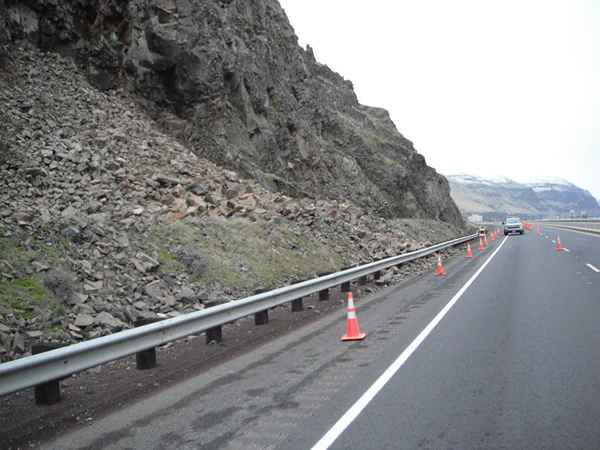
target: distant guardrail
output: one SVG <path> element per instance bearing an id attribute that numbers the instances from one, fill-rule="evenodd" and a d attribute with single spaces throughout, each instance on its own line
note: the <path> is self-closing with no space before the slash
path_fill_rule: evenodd
<path id="1" fill-rule="evenodd" d="M 351 282 L 358 279 L 365 281 L 367 276 L 374 274 L 377 280 L 383 270 L 424 257 L 478 238 L 477 233 L 414 251 L 320 277 L 202 310 L 86 341 L 0 364 L 0 396 L 35 386 L 38 403 L 54 403 L 51 399 L 59 397 L 59 380 L 84 370 L 131 355 L 136 354 L 139 368 L 149 368 L 156 363 L 156 347 L 191 335 L 206 332 L 208 339 L 220 340 L 223 325 L 253 314 L 257 325 L 267 323 L 269 309 L 292 301 L 292 311 L 302 310 L 302 298 L 317 293 L 328 292 L 331 287 L 340 286 L 349 291 Z"/>
<path id="2" fill-rule="evenodd" d="M 560 222 L 569 223 L 575 222 L 588 223 L 600 223 L 600 218 L 592 218 L 586 219 L 578 218 L 580 219 L 573 218 L 571 219 L 542 219 L 538 221 L 541 222 L 553 222 L 562 223 Z"/>
<path id="3" fill-rule="evenodd" d="M 560 220 L 549 220 L 539 221 L 544 224 L 559 228 L 585 232 L 596 234 L 600 234 L 600 219 L 562 219 Z"/>

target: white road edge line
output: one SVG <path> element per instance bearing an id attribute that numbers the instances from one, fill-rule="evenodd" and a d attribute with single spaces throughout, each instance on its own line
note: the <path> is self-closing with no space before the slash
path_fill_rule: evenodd
<path id="1" fill-rule="evenodd" d="M 589 268 L 595 272 L 598 273 L 600 273 L 600 269 L 596 268 L 594 265 L 587 263 L 589 264 L 586 264 L 588 268 Z"/>
<path id="2" fill-rule="evenodd" d="M 327 450 L 358 416 L 404 364 L 408 359 L 441 321 L 444 317 L 454 305 L 463 295 L 483 271 L 507 241 L 508 237 L 505 237 L 498 247 L 487 260 L 432 320 L 404 350 L 398 357 L 362 395 L 333 426 L 310 450 Z"/>

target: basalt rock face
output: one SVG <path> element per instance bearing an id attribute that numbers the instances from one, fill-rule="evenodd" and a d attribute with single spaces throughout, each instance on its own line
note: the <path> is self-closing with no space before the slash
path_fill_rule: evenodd
<path id="1" fill-rule="evenodd" d="M 8 50 L 8 45 L 11 40 L 11 36 L 8 27 L 7 18 L 5 14 L 0 14 L 0 68 L 5 64 L 5 60 L 7 56 Z M 4 2 L 4 0 L 0 0 L 0 13 L 6 13 L 6 8 Z"/>
<path id="2" fill-rule="evenodd" d="M 126 84 L 148 100 L 147 105 L 164 129 L 192 147 L 197 154 L 254 178 L 267 187 L 293 196 L 347 200 L 385 216 L 431 218 L 462 225 L 460 213 L 450 197 L 447 180 L 429 167 L 410 142 L 399 133 L 385 110 L 360 105 L 350 82 L 316 61 L 310 48 L 302 49 L 283 10 L 276 0 L 141 0 L 119 1 L 115 0 L 59 2 L 52 0 L 0 1 L 0 16 L 6 19 L 0 41 L 27 39 L 42 47 L 70 54 L 85 67 L 89 80 L 100 90 Z M 162 111 L 176 112 L 178 119 L 166 114 Z"/>

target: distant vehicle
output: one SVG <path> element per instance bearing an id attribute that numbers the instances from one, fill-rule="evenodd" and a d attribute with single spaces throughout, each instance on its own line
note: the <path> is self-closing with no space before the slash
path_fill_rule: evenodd
<path id="1" fill-rule="evenodd" d="M 511 217 L 506 219 L 503 223 L 504 227 L 504 235 L 506 236 L 510 234 L 514 234 L 519 233 L 517 234 L 524 235 L 524 228 L 520 218 Z"/>
<path id="2" fill-rule="evenodd" d="M 479 236 L 481 237 L 485 237 L 487 233 L 487 228 L 484 226 L 480 226 L 479 229 Z"/>

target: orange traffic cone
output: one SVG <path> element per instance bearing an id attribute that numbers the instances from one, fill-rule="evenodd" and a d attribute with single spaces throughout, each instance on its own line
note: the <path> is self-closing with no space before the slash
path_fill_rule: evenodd
<path id="1" fill-rule="evenodd" d="M 446 275 L 446 273 L 443 265 L 441 256 L 438 256 L 438 259 L 435 271 L 435 276 L 441 277 Z"/>
<path id="2" fill-rule="evenodd" d="M 467 245 L 467 249 L 466 258 L 472 258 L 473 256 L 472 248 L 471 247 L 469 242 Z"/>
<path id="3" fill-rule="evenodd" d="M 486 247 L 490 244 L 489 243 L 487 239 L 487 235 L 484 235 L 484 243 Z"/>
<path id="4" fill-rule="evenodd" d="M 563 251 L 562 243 L 561 242 L 560 237 L 561 236 L 557 235 L 556 244 L 556 248 L 557 252 L 559 252 Z"/>
<path id="5" fill-rule="evenodd" d="M 483 251 L 485 250 L 485 246 L 484 242 L 483 237 L 480 237 L 480 240 L 479 251 Z"/>
<path id="6" fill-rule="evenodd" d="M 495 232 L 492 232 L 490 236 L 491 240 L 494 241 L 496 240 L 496 236 Z"/>
<path id="7" fill-rule="evenodd" d="M 347 307 L 347 313 L 346 332 L 341 339 L 343 341 L 350 341 L 361 340 L 366 337 L 366 333 L 362 333 L 360 329 L 356 313 L 356 309 L 354 305 L 352 292 L 348 292 L 347 295 L 348 306 Z"/>

